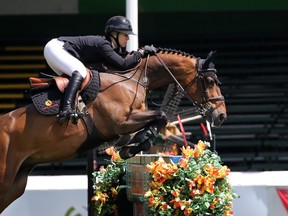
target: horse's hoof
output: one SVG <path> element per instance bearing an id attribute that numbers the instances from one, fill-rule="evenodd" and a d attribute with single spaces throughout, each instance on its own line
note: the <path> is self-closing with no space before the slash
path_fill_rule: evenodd
<path id="1" fill-rule="evenodd" d="M 132 150 L 130 149 L 134 147 L 124 147 L 119 151 L 119 155 L 121 159 L 125 160 L 131 158 L 135 156 L 135 154 L 131 154 L 130 150 Z"/>
<path id="2" fill-rule="evenodd" d="M 116 147 L 121 147 L 129 143 L 130 139 L 131 139 L 131 135 L 129 134 L 125 134 L 123 135 L 116 141 L 115 146 Z"/>

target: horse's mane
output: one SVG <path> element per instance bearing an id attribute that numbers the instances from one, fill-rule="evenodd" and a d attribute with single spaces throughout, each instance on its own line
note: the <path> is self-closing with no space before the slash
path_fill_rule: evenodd
<path id="1" fill-rule="evenodd" d="M 166 53 L 170 54 L 181 55 L 187 57 L 193 58 L 196 57 L 191 54 L 184 52 L 183 51 L 169 48 L 165 48 L 160 47 L 156 48 L 157 52 L 155 53 Z"/>
<path id="2" fill-rule="evenodd" d="M 185 57 L 195 58 L 195 56 L 191 54 L 184 52 L 183 51 L 169 48 L 155 47 L 156 49 L 156 53 L 165 53 L 170 54 L 181 55 Z M 132 51 L 130 52 L 125 54 L 129 54 L 132 55 L 134 51 Z M 141 49 L 144 49 L 144 47 L 141 47 Z"/>

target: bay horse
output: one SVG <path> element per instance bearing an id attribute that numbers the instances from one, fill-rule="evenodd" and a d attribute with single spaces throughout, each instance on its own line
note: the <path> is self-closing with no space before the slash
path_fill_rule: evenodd
<path id="1" fill-rule="evenodd" d="M 136 67 L 129 71 L 123 72 L 112 71 L 100 74 L 101 85 L 99 93 L 93 101 L 85 105 L 94 122 L 92 133 L 87 132 L 87 128 L 83 120 L 79 120 L 77 124 L 69 122 L 65 124 L 59 123 L 56 117 L 44 115 L 38 112 L 32 103 L 0 116 L 0 213 L 4 211 L 10 204 L 24 193 L 29 173 L 39 164 L 62 161 L 75 157 L 80 154 L 91 150 L 107 141 L 115 139 L 121 135 L 137 133 L 126 143 L 144 143 L 143 148 L 131 149 L 124 145 L 124 158 L 132 157 L 138 152 L 147 149 L 157 134 L 161 128 L 165 127 L 167 119 L 164 113 L 158 110 L 148 110 L 146 102 L 147 92 L 174 83 L 178 85 L 181 90 L 185 91 L 187 96 L 191 99 L 193 105 L 197 106 L 200 113 L 216 126 L 220 126 L 226 118 L 226 106 L 219 87 L 220 82 L 217 77 L 214 65 L 211 61 L 214 54 L 210 53 L 206 59 L 197 58 L 181 51 L 161 48 L 157 48 L 157 52 L 152 55 L 145 56 Z M 96 130 L 98 136 L 92 136 Z"/>

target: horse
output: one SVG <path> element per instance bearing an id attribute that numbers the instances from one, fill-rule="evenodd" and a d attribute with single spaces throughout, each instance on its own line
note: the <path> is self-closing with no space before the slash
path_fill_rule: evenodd
<path id="1" fill-rule="evenodd" d="M 137 152 L 149 149 L 152 142 L 160 131 L 167 123 L 167 118 L 163 112 L 157 109 L 149 110 L 147 104 L 147 92 L 175 83 L 190 99 L 192 105 L 198 107 L 199 113 L 214 125 L 219 127 L 227 118 L 225 102 L 219 87 L 220 82 L 217 76 L 215 67 L 212 61 L 213 55 L 211 51 L 205 60 L 179 50 L 160 48 L 154 53 L 146 55 L 133 69 L 124 72 L 107 69 L 106 73 L 99 73 L 101 83 L 99 93 L 94 100 L 86 104 L 87 112 L 93 122 L 93 130 L 88 130 L 85 121 L 81 119 L 77 122 L 69 122 L 62 124 L 58 121 L 55 115 L 44 115 L 39 112 L 32 103 L 9 112 L 0 117 L 0 214 L 14 201 L 24 194 L 29 173 L 39 164 L 57 162 L 73 158 L 80 154 L 87 152 L 108 141 L 114 140 L 127 134 L 136 134 L 124 142 L 123 147 L 123 157 L 133 157 Z M 126 144 L 139 142 L 138 147 L 131 148 Z"/>

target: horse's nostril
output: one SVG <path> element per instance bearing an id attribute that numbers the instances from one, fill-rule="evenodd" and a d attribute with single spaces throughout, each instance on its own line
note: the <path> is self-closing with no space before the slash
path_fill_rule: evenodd
<path id="1" fill-rule="evenodd" d="M 226 120 L 227 117 L 226 116 L 224 113 L 221 113 L 219 116 L 219 120 L 222 122 Z"/>

